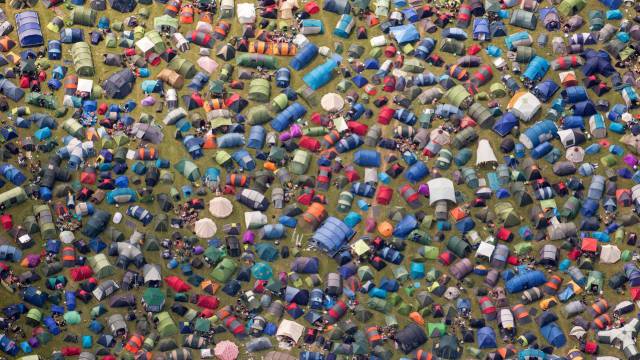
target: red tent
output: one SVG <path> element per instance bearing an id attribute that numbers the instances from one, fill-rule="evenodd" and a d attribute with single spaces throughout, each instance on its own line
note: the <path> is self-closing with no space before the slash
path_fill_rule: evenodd
<path id="1" fill-rule="evenodd" d="M 70 271 L 72 279 L 77 282 L 85 280 L 91 277 L 93 273 L 93 272 L 90 266 L 84 265 L 85 266 L 81 266 L 73 268 Z"/>
<path id="2" fill-rule="evenodd" d="M 357 121 L 349 121 L 348 120 L 347 125 L 351 132 L 361 136 L 365 136 L 368 130 L 368 126 L 367 125 Z"/>
<path id="3" fill-rule="evenodd" d="M 319 12 L 320 10 L 320 9 L 317 3 L 312 1 L 305 4 L 304 9 L 309 15 L 313 15 Z"/>
<path id="4" fill-rule="evenodd" d="M 631 300 L 633 301 L 637 301 L 640 300 L 640 287 L 634 287 L 630 289 Z"/>
<path id="5" fill-rule="evenodd" d="M 388 205 L 390 202 L 392 198 L 393 194 L 393 189 L 390 187 L 384 185 L 380 185 L 382 186 L 379 186 L 378 191 L 376 197 L 376 202 L 379 204 L 384 205 Z"/>
<path id="6" fill-rule="evenodd" d="M 176 276 L 169 276 L 164 279 L 164 280 L 167 285 L 171 287 L 174 291 L 179 292 L 186 292 L 190 290 L 191 288 L 187 283 L 178 277 Z"/>
<path id="7" fill-rule="evenodd" d="M 583 238 L 582 241 L 581 250 L 585 252 L 594 252 L 594 254 L 597 250 L 597 240 L 594 238 Z"/>
<path id="8" fill-rule="evenodd" d="M 13 225 L 12 220 L 12 216 L 9 214 L 4 214 L 0 217 L 0 221 L 4 230 L 8 230 L 12 228 Z"/>
<path id="9" fill-rule="evenodd" d="M 76 356 L 80 355 L 81 351 L 81 348 L 79 347 L 65 347 L 61 349 L 61 352 L 64 357 L 75 356 Z"/>
<path id="10" fill-rule="evenodd" d="M 219 301 L 217 297 L 209 295 L 199 295 L 196 304 L 200 307 L 201 307 L 214 310 L 218 308 L 219 304 Z"/>
<path id="11" fill-rule="evenodd" d="M 299 144 L 298 145 L 302 148 L 306 149 L 310 151 L 315 152 L 319 151 L 321 147 L 321 145 L 320 141 L 314 138 L 304 135 L 300 138 Z"/>
<path id="12" fill-rule="evenodd" d="M 391 121 L 395 113 L 395 109 L 385 106 L 383 106 L 380 110 L 378 116 L 378 123 L 385 125 L 388 125 Z"/>

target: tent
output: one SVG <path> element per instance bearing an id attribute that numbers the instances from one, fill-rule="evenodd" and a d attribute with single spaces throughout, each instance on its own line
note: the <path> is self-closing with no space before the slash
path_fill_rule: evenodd
<path id="1" fill-rule="evenodd" d="M 405 354 L 409 353 L 426 343 L 427 339 L 427 335 L 421 327 L 413 323 L 411 323 L 396 333 L 395 341 L 401 351 Z"/>
<path id="2" fill-rule="evenodd" d="M 15 14 L 16 26 L 21 47 L 32 47 L 44 45 L 44 38 L 42 33 L 37 11 L 23 11 L 25 12 Z"/>
<path id="3" fill-rule="evenodd" d="M 137 2 L 136 0 L 109 0 L 109 4 L 112 9 L 119 12 L 124 13 L 129 13 L 133 11 L 135 9 Z"/>
<path id="4" fill-rule="evenodd" d="M 217 197 L 210 200 L 209 205 L 209 211 L 214 217 L 219 218 L 225 218 L 232 214 L 233 208 L 231 201 L 226 198 L 222 197 Z"/>
<path id="5" fill-rule="evenodd" d="M 92 269 L 95 275 L 98 279 L 110 276 L 115 273 L 115 268 L 110 263 L 105 254 L 99 254 L 88 258 L 88 262 Z"/>
<path id="6" fill-rule="evenodd" d="M 217 231 L 217 227 L 215 223 L 212 219 L 208 218 L 198 219 L 195 224 L 194 229 L 195 234 L 200 238 L 204 238 L 205 239 L 213 237 Z"/>
<path id="7" fill-rule="evenodd" d="M 342 221 L 334 217 L 329 217 L 313 235 L 310 241 L 316 246 L 322 250 L 332 255 L 338 252 L 343 247 L 345 243 L 349 241 L 355 232 Z"/>
<path id="8" fill-rule="evenodd" d="M 540 328 L 540 332 L 549 344 L 557 348 L 563 347 L 566 343 L 566 338 L 560 327 L 556 323 L 552 322 L 545 325 Z"/>
<path id="9" fill-rule="evenodd" d="M 120 99 L 124 99 L 130 94 L 133 89 L 134 84 L 135 80 L 135 76 L 130 69 L 126 68 L 119 71 L 111 75 L 102 83 L 102 87 L 105 93 L 109 98 Z"/>

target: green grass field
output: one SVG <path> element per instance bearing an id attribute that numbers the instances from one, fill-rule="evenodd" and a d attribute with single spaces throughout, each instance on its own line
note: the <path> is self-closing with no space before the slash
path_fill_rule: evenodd
<path id="1" fill-rule="evenodd" d="M 346 40 L 333 37 L 331 33 L 338 19 L 337 15 L 321 11 L 320 16 L 316 15 L 315 18 L 320 18 L 324 21 L 325 30 L 324 34 L 308 37 L 312 42 L 333 48 L 335 42 L 340 41 L 344 43 L 345 55 L 349 44 L 356 43 L 362 45 L 366 50 L 363 59 L 367 57 L 370 46 L 368 40 L 355 40 L 353 35 Z M 160 157 L 170 160 L 173 165 L 182 158 L 191 158 L 183 146 L 173 137 L 175 129 L 170 126 L 165 128 L 165 137 L 163 142 L 159 147 Z M 91 47 L 93 59 L 97 70 L 94 80 L 104 79 L 110 74 L 119 69 L 102 65 L 102 55 L 108 53 L 121 53 L 123 49 L 119 48 L 106 49 L 102 42 L 100 45 Z M 39 14 L 46 41 L 53 39 L 58 39 L 58 34 L 53 33 L 46 29 L 46 24 L 58 13 L 68 17 L 69 11 L 63 6 L 56 9 L 45 9 L 42 4 L 38 3 L 35 8 Z M 79 307 L 83 314 L 83 320 L 81 324 L 69 327 L 67 331 L 80 335 L 89 334 L 87 327 L 89 320 L 89 309 L 97 303 L 93 299 L 87 306 L 79 302 Z M 392 206 L 388 207 L 371 208 L 368 214 L 363 214 L 363 218 L 374 215 L 378 220 L 382 220 L 390 210 L 397 207 L 404 208 L 406 204 L 396 191 Z M 58 336 L 51 342 L 35 350 L 35 353 L 41 355 L 44 359 L 50 358 L 52 351 L 62 347 L 77 344 L 67 344 L 62 341 L 63 336 Z M 30 201 L 10 210 L 15 223 L 21 223 L 24 217 L 32 214 L 32 207 L 35 201 Z M 319 256 L 322 260 L 322 271 L 323 279 L 327 272 L 334 271 L 336 267 L 335 263 L 324 255 L 313 251 L 308 251 L 304 246 L 300 254 Z M 293 71 L 292 84 L 293 89 L 299 88 L 303 83 L 301 77 L 311 69 L 324 61 L 323 56 L 318 56 L 313 62 L 300 73 Z M 216 220 L 220 236 L 223 223 L 239 222 L 244 225 L 244 218 L 243 214 L 246 208 L 237 204 L 231 217 L 224 221 Z M 163 5 L 155 3 L 148 6 L 138 5 L 136 12 L 145 7 L 150 10 L 151 16 L 147 19 L 139 19 L 146 24 L 148 29 L 152 28 L 153 18 L 162 14 L 163 10 Z M 146 262 L 162 264 L 163 276 L 171 274 L 181 275 L 178 270 L 171 271 L 167 269 L 165 260 L 161 260 L 159 252 L 145 253 Z M 328 201 L 327 208 L 330 214 L 340 217 L 344 215 L 336 214 L 335 208 L 339 191 L 332 187 L 326 194 Z M 171 185 L 161 184 L 154 188 L 154 194 L 167 193 L 172 185 L 178 188 L 187 183 L 186 179 L 177 173 L 175 179 L 175 184 Z M 210 166 L 217 166 L 212 158 L 215 154 L 215 150 L 207 150 L 204 157 L 195 161 L 202 171 Z M 146 232 L 151 231 L 134 220 L 125 216 L 125 220 L 118 227 L 128 237 L 134 230 L 127 225 L 128 222 L 135 224 L 140 231 Z M 497 155 L 500 140 L 492 130 L 479 130 L 480 138 L 489 139 Z M 156 122 L 160 123 L 166 112 L 162 114 L 155 113 L 155 109 L 138 106 L 132 116 L 137 119 L 143 112 L 153 115 Z M 611 266 L 604 266 L 596 264 L 596 269 L 605 273 L 605 284 L 609 276 L 623 268 L 619 263 Z M 108 17 L 112 22 L 123 19 L 132 14 L 123 14 L 110 10 L 99 12 L 98 18 L 103 15 Z M 607 287 L 606 299 L 613 305 L 629 296 L 618 294 Z M 3 290 L 3 296 L 0 303 L 3 307 L 20 301 L 15 294 L 9 294 Z M 406 258 L 404 265 L 408 267 L 409 259 L 413 257 L 417 248 L 417 244 L 408 242 L 404 253 Z M 336 76 L 331 82 L 317 92 L 321 95 L 327 92 L 334 91 L 338 82 L 342 80 L 341 76 Z M 544 175 L 554 182 L 560 180 L 552 174 L 550 164 L 540 160 Z M 273 264 L 274 272 L 281 271 L 288 271 L 289 267 L 288 260 L 279 260 Z M 134 92 L 128 97 L 135 100 L 141 100 L 144 96 L 140 86 L 142 80 L 138 79 Z M 534 322 L 524 327 L 518 327 L 518 335 L 532 329 L 538 335 L 540 343 L 544 343 Z M 180 54 L 194 62 L 198 59 L 198 46 L 192 45 L 190 50 L 185 54 Z M 549 59 L 555 58 L 549 46 L 543 49 L 535 45 L 536 53 Z M 557 350 L 557 355 L 565 355 L 568 350 L 577 345 L 575 339 L 569 338 L 566 347 Z M 478 304 L 473 295 L 473 289 L 467 289 L 465 296 L 471 298 L 476 316 L 480 316 Z M 564 319 L 556 307 L 560 319 L 560 324 L 567 337 L 571 326 L 568 320 Z M 599 2 L 591 0 L 588 6 L 580 14 L 586 17 L 589 10 L 602 8 Z M 612 91 L 605 97 L 613 104 L 623 101 L 618 93 Z M 466 200 L 472 200 L 473 192 L 465 184 L 456 188 L 464 192 Z M 63 63 L 71 61 L 70 45 L 63 45 Z M 374 111 L 374 116 L 369 119 L 361 119 L 367 126 L 376 123 L 376 108 L 370 103 L 368 107 Z M 620 352 L 606 345 L 601 347 L 601 353 L 621 356 Z M 373 312 L 376 316 L 367 324 L 384 324 L 383 314 Z M 242 28 L 235 20 L 228 39 L 239 34 Z M 296 231 L 305 235 L 303 242 L 309 240 L 312 230 L 303 226 Z M 240 359 L 259 359 L 262 354 L 247 354 L 241 349 Z M 436 262 L 428 262 L 427 269 L 436 268 L 444 273 L 448 270 Z M 391 276 L 391 270 L 396 266 L 387 266 L 384 271 L 376 274 L 376 279 L 380 279 L 383 275 Z M 119 209 L 103 204 L 99 207 L 112 212 L 126 210 L 126 206 L 121 205 Z M 235 299 L 230 298 L 219 292 L 222 305 L 235 303 Z M 43 243 L 36 234 L 38 244 L 25 252 L 27 253 L 39 252 Z M 483 236 L 488 235 L 488 230 L 477 220 L 476 230 Z M 415 300 L 401 290 L 399 294 L 406 303 L 415 304 Z M 161 213 L 156 203 L 142 204 L 156 214 Z M 421 113 L 426 107 L 414 102 L 411 109 L 417 114 Z M 491 43 L 503 49 L 503 58 L 506 54 L 503 39 L 497 39 Z M 450 63 L 455 61 L 455 57 L 447 53 L 439 52 L 446 62 Z M 385 126 L 382 134 L 387 137 L 393 136 L 393 126 Z M 151 80 L 167 63 L 163 63 L 159 66 L 151 68 Z M 443 68 L 435 68 L 429 65 L 425 64 L 427 70 L 439 75 L 443 72 Z M 618 188 L 633 186 L 630 180 L 620 179 Z M 5 10 L 9 19 L 13 22 L 15 11 L 6 5 Z M 367 30 L 370 38 L 380 34 L 380 29 L 376 27 Z M 545 31 L 542 25 L 538 23 L 538 28 L 532 35 L 535 40 L 541 33 Z M 509 297 L 511 306 L 520 303 L 519 294 Z M 270 221 L 278 216 L 279 211 L 270 208 L 268 212 Z M 32 129 L 19 129 L 20 136 L 30 136 L 34 130 Z M 390 185 L 395 188 L 399 188 L 405 181 L 400 177 Z M 407 325 L 409 319 L 400 315 L 396 315 L 401 326 Z M 184 34 L 195 26 L 181 24 L 180 31 Z M 431 338 L 423 348 L 430 350 L 437 341 Z M 476 286 L 482 286 L 482 279 L 473 275 L 471 277 Z M 279 57 L 279 66 L 287 66 L 289 59 L 283 57 Z M 316 164 L 313 163 L 307 174 L 312 175 L 317 174 Z M 530 208 L 522 208 L 521 216 L 527 220 Z M 543 243 L 539 242 L 533 244 L 535 257 Z M 65 134 L 63 130 L 59 128 L 55 133 L 56 138 L 61 139 Z M 289 238 L 280 243 L 294 247 L 293 239 Z M 118 281 L 122 279 L 123 270 L 119 270 L 113 278 Z M 557 73 L 550 71 L 546 76 L 558 81 Z M 54 93 L 59 102 L 62 103 L 62 89 Z M 349 154 L 340 154 L 347 165 L 351 160 Z M 357 227 L 358 236 L 363 235 L 365 229 L 362 224 Z M 206 267 L 196 272 L 206 277 L 209 271 Z M 601 154 L 586 159 L 592 162 L 598 162 Z M 215 336 L 216 341 L 231 337 L 227 334 Z M 67 289 L 74 289 L 78 286 L 70 279 Z M 502 74 L 495 70 L 493 81 L 498 81 Z M 498 99 L 503 109 L 509 98 Z M 156 234 L 160 239 L 169 237 L 171 233 Z M 27 269 L 20 269 L 18 264 L 13 264 L 13 268 L 18 273 Z M 307 118 L 313 111 L 322 111 L 318 108 L 308 108 Z M 483 50 L 480 54 L 488 63 L 490 59 Z M 208 211 L 204 209 L 199 217 L 209 217 Z M 422 210 L 430 214 L 433 210 L 426 205 Z M 272 96 L 278 93 L 279 89 L 272 85 Z M 444 299 L 436 297 L 436 301 L 449 306 Z M 609 138 L 614 144 L 618 139 L 618 135 L 614 135 Z M 85 39 L 88 39 L 88 34 L 91 28 L 83 27 L 85 31 Z M 379 149 L 384 158 L 390 153 L 386 150 Z M 205 198 L 205 205 L 214 195 L 209 193 Z M 519 30 L 508 25 L 509 34 Z M 616 244 L 623 250 L 630 248 L 625 244 Z M 359 295 L 360 302 L 366 302 L 367 296 Z M 180 231 L 186 235 L 191 235 L 190 230 L 186 229 Z M 171 314 L 175 321 L 183 321 L 175 314 Z M 25 324 L 23 327 L 28 333 L 33 329 Z M 400 358 L 401 354 L 395 350 L 393 358 Z M 40 156 L 42 162 L 46 164 L 46 154 Z M 472 357 L 466 349 L 463 358 Z M 546 111 L 546 106 L 539 112 L 539 118 Z M 171 306 L 172 300 L 168 299 L 165 309 Z M 140 297 L 143 289 L 135 292 L 136 297 Z M 600 166 L 597 173 L 604 173 L 604 167 Z M 434 160 L 430 159 L 427 164 L 432 168 Z M 566 198 L 557 200 L 560 207 Z M 40 112 L 45 110 L 32 108 L 32 112 Z M 441 120 L 432 123 L 432 127 L 439 125 Z M 222 43 L 217 43 L 211 54 L 216 50 Z M 66 268 L 63 273 L 68 277 L 70 272 Z M 443 173 L 450 175 L 454 167 Z M 427 285 L 423 279 L 421 283 L 421 289 Z M 440 320 L 429 318 L 428 322 L 437 322 Z M 489 206 L 494 206 L 496 200 L 492 199 Z M 69 63 L 69 71 L 73 72 L 73 65 Z M 179 94 L 185 94 L 189 91 L 185 88 Z M 429 35 L 439 38 L 441 33 Z M 218 64 L 223 65 L 223 61 L 216 58 Z M 109 103 L 113 102 L 104 98 L 100 100 Z M 10 36 L 15 39 L 16 35 L 15 30 Z M 217 78 L 217 73 L 213 73 L 211 79 Z M 435 244 L 444 250 L 444 244 Z M 551 38 L 556 35 L 563 36 L 562 34 L 549 34 Z M 203 109 L 196 111 L 204 116 Z M 135 325 L 130 323 L 129 328 L 134 329 Z M 135 144 L 131 143 L 129 148 L 135 148 Z M 367 77 L 374 73 L 368 70 Z M 456 231 L 452 231 L 446 236 L 451 236 Z M 387 342 L 386 347 L 392 348 L 391 344 Z M 586 31 L 587 24 L 580 31 Z M 251 285 L 245 284 L 245 291 Z M 392 94 L 379 93 L 390 97 Z M 474 163 L 476 155 L 469 163 Z M 590 97 L 595 98 L 594 94 L 590 92 Z M 592 331 L 588 338 L 593 339 Z M 561 146 L 556 140 L 554 145 Z M 102 316 L 101 320 L 106 321 L 106 317 Z M 488 84 L 482 90 L 488 90 Z M 590 179 L 584 179 L 587 185 Z M 119 309 L 112 309 L 108 314 Z M 7 184 L 3 190 L 10 188 Z M 625 229 L 630 232 L 636 229 Z M 13 50 L 17 52 L 21 49 L 17 48 Z M 197 15 L 194 24 L 199 19 Z M 235 65 L 235 59 L 230 62 Z M 189 306 L 193 308 L 198 308 L 194 305 Z M 307 324 L 300 318 L 301 323 Z M 468 40 L 467 45 L 473 43 Z M 59 62 L 52 62 L 53 66 Z M 19 321 L 22 324 L 24 317 Z M 94 343 L 97 338 L 94 334 Z M 565 273 L 564 278 L 569 279 Z M 115 258 L 110 259 L 115 263 Z M 589 297 L 589 302 L 594 298 Z M 63 201 L 62 198 L 55 201 Z M 616 20 L 615 25 L 620 23 Z M 584 314 L 587 319 L 589 315 Z M 93 351 L 98 348 L 94 346 Z M 307 105 L 300 99 L 303 104 Z"/>

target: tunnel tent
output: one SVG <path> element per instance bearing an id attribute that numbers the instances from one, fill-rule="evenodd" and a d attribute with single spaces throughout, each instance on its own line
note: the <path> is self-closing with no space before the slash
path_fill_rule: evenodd
<path id="1" fill-rule="evenodd" d="M 165 33 L 172 34 L 178 31 L 179 24 L 179 20 L 176 18 L 166 14 L 159 16 L 154 18 L 154 30 L 160 33 Z"/>
<path id="2" fill-rule="evenodd" d="M 186 79 L 191 79 L 196 75 L 197 71 L 194 64 L 190 61 L 185 58 L 179 56 L 175 56 L 169 63 L 167 68 L 176 72 L 182 76 Z"/>
<path id="3" fill-rule="evenodd" d="M 71 53 L 75 70 L 78 76 L 93 76 L 95 73 L 90 47 L 86 42 L 77 42 L 72 45 L 71 49 Z"/>
<path id="4" fill-rule="evenodd" d="M 78 6 L 73 9 L 70 14 L 71 20 L 74 25 L 80 25 L 92 27 L 95 25 L 97 14 L 94 9 L 81 6 Z"/>
<path id="5" fill-rule="evenodd" d="M 15 15 L 16 27 L 20 44 L 22 48 L 40 46 L 44 44 L 44 39 L 37 11 L 24 11 Z"/>
<path id="6" fill-rule="evenodd" d="M 92 257 L 88 257 L 87 260 L 89 265 L 93 270 L 95 276 L 99 279 L 104 278 L 110 276 L 114 274 L 116 269 L 109 261 L 107 257 L 103 254 L 98 254 Z"/>
<path id="7" fill-rule="evenodd" d="M 190 160 L 182 159 L 174 166 L 177 171 L 190 181 L 196 181 L 201 177 L 198 166 Z"/>
<path id="8" fill-rule="evenodd" d="M 444 200 L 449 201 L 455 204 L 456 202 L 455 190 L 453 182 L 451 180 L 444 177 L 432 179 L 427 182 L 429 189 L 430 206 L 436 203 L 439 201 Z"/>

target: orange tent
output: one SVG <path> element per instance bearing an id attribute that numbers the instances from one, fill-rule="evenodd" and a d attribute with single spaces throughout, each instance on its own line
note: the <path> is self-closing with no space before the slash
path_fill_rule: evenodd
<path id="1" fill-rule="evenodd" d="M 384 221 L 378 225 L 377 229 L 381 236 L 386 237 L 390 237 L 392 234 L 393 230 L 393 226 L 390 222 Z"/>
<path id="2" fill-rule="evenodd" d="M 581 250 L 585 252 L 594 252 L 594 254 L 597 250 L 597 240 L 594 238 L 583 238 L 582 241 Z"/>

